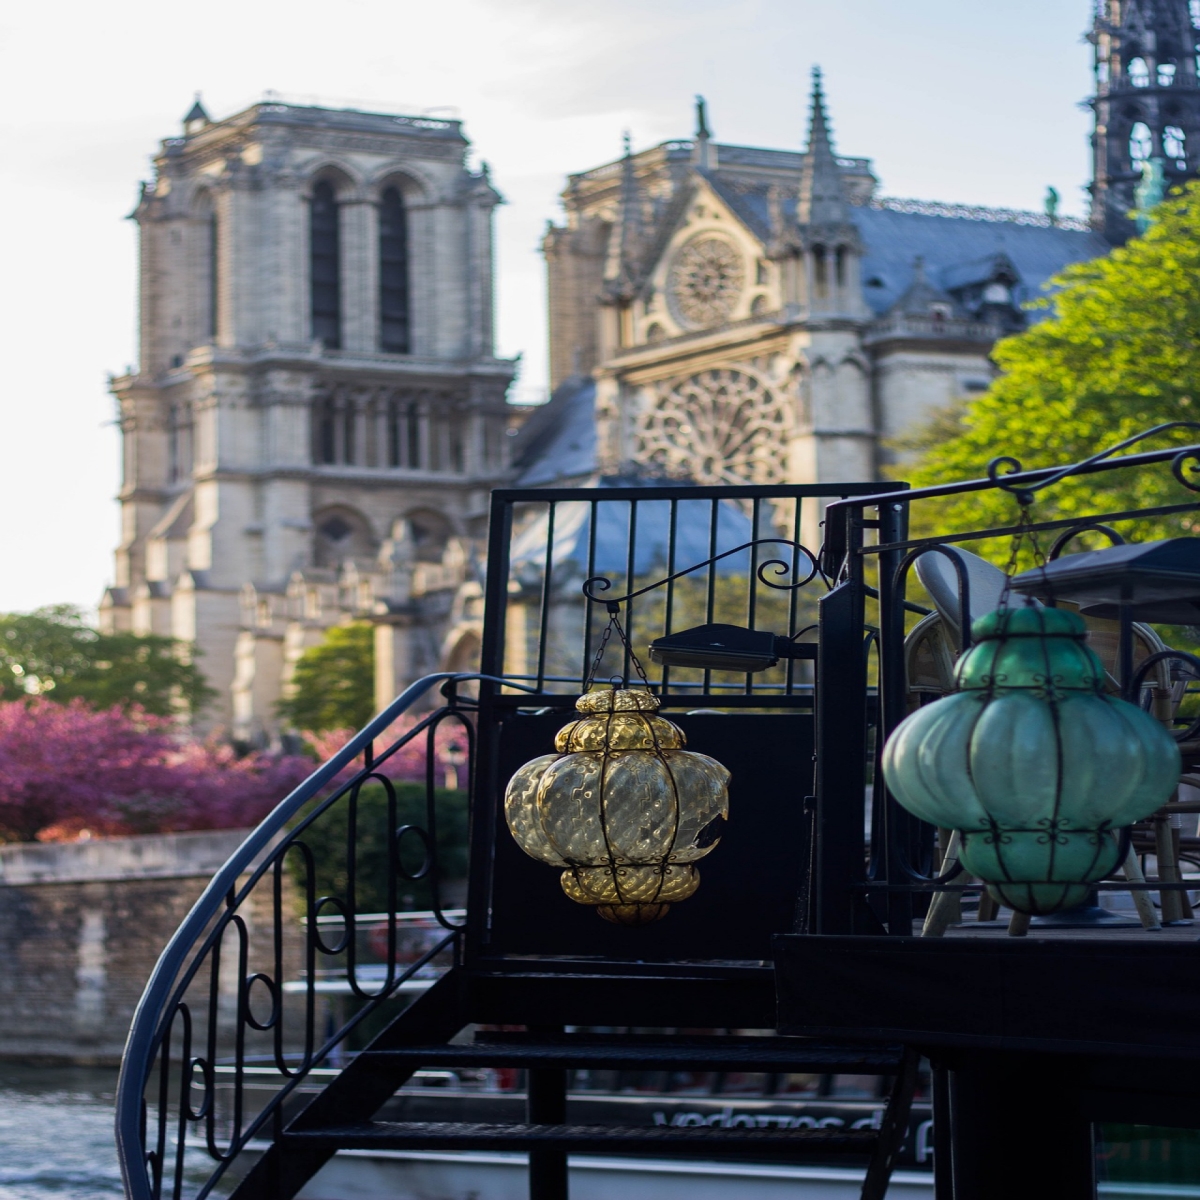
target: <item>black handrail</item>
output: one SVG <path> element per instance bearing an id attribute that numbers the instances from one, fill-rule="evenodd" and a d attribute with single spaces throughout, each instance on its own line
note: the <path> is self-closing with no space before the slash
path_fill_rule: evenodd
<path id="1" fill-rule="evenodd" d="M 278 851 L 254 865 L 293 818 L 362 753 L 368 756 L 367 775 L 372 769 L 371 743 L 434 687 L 483 680 L 528 693 L 535 690 L 498 676 L 447 672 L 429 675 L 414 683 L 274 808 L 217 872 L 165 948 L 150 977 L 134 1015 L 123 1056 L 116 1097 L 116 1135 L 119 1159 L 127 1200 L 155 1200 L 155 1188 L 148 1174 L 144 1095 L 157 1054 L 174 1021 L 179 1000 L 202 960 L 220 940 L 221 930 L 206 931 L 227 909 L 231 914 L 268 871 L 277 867 Z M 305 1061 L 289 1081 L 289 1089 L 321 1060 L 322 1052 L 305 1055 Z M 422 961 L 431 957 L 459 935 L 454 929 Z M 428 728 L 430 721 L 423 722 L 402 739 L 400 745 Z M 408 972 L 389 981 L 393 988 L 420 964 L 414 964 Z M 250 878 L 238 889 L 238 880 L 253 867 Z"/>

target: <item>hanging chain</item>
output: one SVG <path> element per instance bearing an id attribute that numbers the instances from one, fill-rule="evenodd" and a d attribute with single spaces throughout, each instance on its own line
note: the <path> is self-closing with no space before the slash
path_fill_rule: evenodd
<path id="1" fill-rule="evenodd" d="M 1008 608 L 1012 579 L 1016 573 L 1020 549 L 1023 543 L 1028 542 L 1035 566 L 1044 570 L 1047 565 L 1047 560 L 1042 549 L 1031 519 L 1031 500 L 1022 500 L 1020 504 L 1020 517 L 1012 539 L 1009 558 L 1004 570 L 1005 580 L 999 603 L 999 608 Z"/>
<path id="2" fill-rule="evenodd" d="M 608 610 L 610 615 L 609 621 L 603 632 L 597 651 L 584 682 L 583 689 L 585 694 L 592 685 L 610 639 L 615 629 L 621 643 L 629 655 L 631 661 L 643 685 L 650 691 L 650 685 L 644 669 L 633 648 L 619 618 L 619 606 L 610 601 Z"/>

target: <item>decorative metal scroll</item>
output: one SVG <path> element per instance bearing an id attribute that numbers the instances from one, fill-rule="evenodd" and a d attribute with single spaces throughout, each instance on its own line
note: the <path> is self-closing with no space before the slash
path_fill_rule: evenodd
<path id="1" fill-rule="evenodd" d="M 1005 455 L 994 458 L 987 463 L 986 473 L 989 480 L 1012 495 L 1023 505 L 1031 504 L 1034 494 L 1088 468 L 1106 461 L 1119 452 L 1160 433 L 1175 429 L 1200 430 L 1200 422 L 1176 421 L 1161 424 L 1141 432 L 1078 463 L 1070 464 L 1036 482 L 1013 483 L 1009 478 L 1023 473 L 1025 469 L 1017 458 Z M 1194 446 L 1182 450 L 1172 461 L 1171 470 L 1177 481 L 1190 490 L 1200 492 L 1200 482 L 1187 480 L 1183 469 L 1191 462 L 1193 471 L 1200 470 L 1200 456 Z"/>
<path id="2" fill-rule="evenodd" d="M 775 578 L 789 574 L 794 566 L 783 559 L 769 559 L 760 564 L 754 574 L 766 586 L 775 590 L 789 591 L 799 589 L 813 580 L 820 571 L 817 556 L 797 541 L 775 537 L 753 540 L 713 556 L 620 597 L 607 597 L 602 594 L 612 587 L 612 581 L 604 576 L 591 576 L 582 585 L 583 594 L 591 601 L 604 604 L 610 613 L 618 611 L 620 605 L 678 579 L 710 566 L 727 557 L 761 545 L 782 545 L 800 551 L 812 566 L 804 578 L 788 583 L 774 582 L 766 577 L 767 568 L 775 568 Z"/>
<path id="3" fill-rule="evenodd" d="M 459 683 L 486 678 L 527 692 L 521 685 L 487 676 L 443 674 L 428 677 L 413 686 L 279 805 L 216 876 L 161 957 L 131 1029 L 118 1090 L 118 1141 L 127 1197 L 131 1200 L 182 1200 L 185 1183 L 201 1178 L 189 1196 L 205 1200 L 251 1140 L 276 1132 L 286 1100 L 317 1066 L 339 1062 L 352 1034 L 407 984 L 435 974 L 448 955 L 457 960 L 463 926 L 443 904 L 444 865 L 438 843 L 447 794 L 438 787 L 438 731 L 449 721 L 466 761 L 468 795 L 474 782 L 475 737 L 474 702 L 457 694 Z M 442 684 L 446 703 L 380 745 L 392 723 L 435 685 Z M 398 757 L 420 748 L 424 781 L 409 780 L 423 795 L 401 792 Z M 430 920 L 415 922 L 404 916 L 404 891 L 418 882 L 428 889 Z M 343 995 L 348 1012 L 324 999 L 332 990 Z M 254 1078 L 255 1110 L 248 1112 L 246 1084 Z M 196 1166 L 203 1156 L 214 1164 L 206 1179 Z M 271 1081 L 276 1091 L 262 1104 L 263 1087 Z M 376 911 L 367 918 L 362 905 L 373 901 Z"/>

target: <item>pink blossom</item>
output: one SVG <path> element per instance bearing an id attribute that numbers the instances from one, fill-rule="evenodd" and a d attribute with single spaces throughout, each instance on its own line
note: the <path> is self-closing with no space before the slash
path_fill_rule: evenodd
<path id="1" fill-rule="evenodd" d="M 458 775 L 459 786 L 465 785 L 466 758 L 469 745 L 469 734 L 457 718 L 448 718 L 439 722 L 434 737 L 435 783 L 441 787 L 447 782 L 447 772 Z M 381 773 L 394 780 L 425 781 L 429 734 L 423 731 L 393 754 L 381 765 Z M 344 729 L 334 731 L 304 734 L 305 740 L 320 761 L 325 762 L 347 744 L 357 731 Z M 422 715 L 402 714 L 377 741 L 374 750 L 379 755 L 422 720 Z M 340 782 L 362 768 L 363 761 L 361 754 L 339 777 Z M 463 763 L 455 769 L 450 760 L 461 757 Z"/>
<path id="2" fill-rule="evenodd" d="M 89 834 L 108 835 L 253 826 L 314 768 L 307 757 L 254 754 L 239 759 L 229 747 L 213 741 L 180 743 L 174 722 L 136 709 L 95 711 L 80 700 L 64 705 L 38 699 L 0 703 L 0 840 L 60 840 Z"/>

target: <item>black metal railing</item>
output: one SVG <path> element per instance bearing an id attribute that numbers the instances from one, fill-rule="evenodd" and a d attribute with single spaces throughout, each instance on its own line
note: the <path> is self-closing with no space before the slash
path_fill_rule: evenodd
<path id="1" fill-rule="evenodd" d="M 958 561 L 954 546 L 970 546 L 983 553 L 1010 545 L 1015 535 L 1046 535 L 1052 558 L 1082 533 L 1100 533 L 1107 541 L 1138 540 L 1139 526 L 1196 513 L 1200 504 L 1182 489 L 1196 493 L 1200 445 L 1131 454 L 1116 454 L 1150 436 L 1199 425 L 1174 423 L 1157 427 L 1077 464 L 1026 471 L 1014 458 L 995 458 L 984 478 L 906 491 L 849 498 L 829 506 L 821 570 L 835 584 L 821 600 L 818 672 L 815 852 L 806 907 L 806 932 L 829 934 L 880 933 L 907 936 L 934 890 L 980 890 L 980 885 L 965 886 L 955 871 L 940 876 L 936 866 L 935 829 L 909 814 L 887 792 L 879 765 L 884 742 L 908 712 L 909 701 L 905 648 L 912 602 L 906 596 L 910 565 L 930 551 Z M 1097 500 L 1091 507 L 1074 494 L 1069 515 L 1037 517 L 1035 501 L 1063 481 L 1117 472 L 1157 472 L 1163 476 L 1159 496 L 1170 501 L 1171 480 L 1180 485 L 1178 502 L 1105 511 Z M 1012 523 L 911 537 L 908 527 L 931 503 L 951 497 L 988 492 L 1012 497 Z M 1123 616 L 1117 674 L 1123 694 L 1132 699 L 1141 679 L 1134 671 L 1130 620 Z M 960 569 L 959 652 L 969 644 L 968 587 Z M 1124 883 L 1100 883 L 1101 890 L 1132 887 L 1185 888 L 1180 882 Z M 878 630 L 863 654 L 863 628 Z M 870 702 L 871 682 L 878 684 L 878 709 Z M 1167 657 L 1183 661 L 1191 655 L 1172 650 Z"/>
<path id="2" fill-rule="evenodd" d="M 621 598 L 622 621 L 636 646 L 685 627 L 720 622 L 792 636 L 817 622 L 817 601 L 829 584 L 817 568 L 825 502 L 880 491 L 884 484 L 701 487 L 664 483 L 660 486 L 509 490 L 493 492 L 488 555 L 487 625 L 482 655 L 483 672 L 521 682 L 547 700 L 580 693 L 609 615 L 606 606 L 612 596 Z M 666 707 L 758 707 L 769 699 L 775 707 L 811 706 L 813 680 L 807 664 L 788 659 L 772 670 L 751 674 L 663 666 L 651 673 L 650 683 Z M 603 665 L 601 678 L 631 679 L 628 653 Z"/>
<path id="3" fill-rule="evenodd" d="M 314 1068 L 339 1065 L 376 1022 L 458 958 L 463 925 L 446 901 L 448 844 L 464 864 L 468 789 L 437 787 L 446 756 L 437 751 L 448 729 L 453 730 L 455 773 L 473 781 L 476 709 L 457 689 L 479 675 L 437 674 L 416 682 L 276 807 L 215 876 L 164 951 L 147 985 L 130 1030 L 117 1095 L 117 1136 L 126 1194 L 131 1200 L 202 1199 L 238 1172 L 240 1155 L 257 1140 L 275 1138 Z M 414 907 L 416 891 L 432 915 L 415 946 L 406 909 Z M 405 782 L 399 760 L 417 750 L 425 778 Z M 444 703 L 428 711 L 419 711 L 440 684 Z M 444 827 L 453 816 L 462 845 Z"/>

